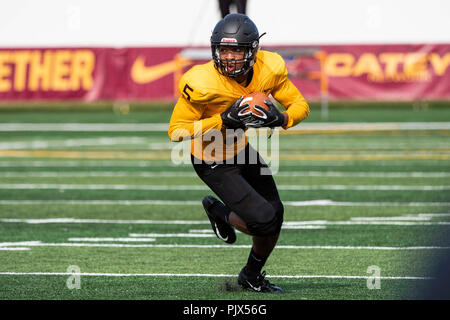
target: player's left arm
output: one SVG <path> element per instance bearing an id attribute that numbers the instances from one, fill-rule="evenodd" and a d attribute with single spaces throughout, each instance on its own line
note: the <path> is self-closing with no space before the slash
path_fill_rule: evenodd
<path id="1" fill-rule="evenodd" d="M 284 69 L 281 75 L 279 75 L 277 83 L 274 89 L 271 93 L 274 98 L 286 108 L 286 110 L 283 114 L 288 117 L 282 127 L 286 129 L 296 125 L 302 121 L 307 118 L 310 112 L 309 105 L 300 92 L 291 81 L 287 78 L 287 71 L 288 70 Z"/>

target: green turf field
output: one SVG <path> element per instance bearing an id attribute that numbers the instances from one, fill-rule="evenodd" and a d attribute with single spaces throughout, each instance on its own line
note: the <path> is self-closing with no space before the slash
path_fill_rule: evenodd
<path id="1" fill-rule="evenodd" d="M 292 131 L 281 132 L 272 139 L 278 139 L 279 153 L 269 151 L 267 160 L 272 166 L 285 208 L 285 220 L 278 245 L 264 267 L 270 280 L 286 290 L 280 295 L 260 294 L 243 291 L 237 287 L 236 277 L 248 257 L 251 239 L 240 232 L 234 245 L 226 245 L 215 237 L 201 205 L 201 198 L 210 193 L 188 163 L 174 164 L 170 154 L 176 145 L 170 141 L 164 128 L 170 119 L 170 110 L 162 107 L 155 110 L 133 107 L 124 114 L 105 107 L 95 111 L 63 109 L 15 110 L 11 107 L 0 110 L 0 299 L 76 299 L 227 300 L 416 299 L 433 275 L 431 265 L 450 253 L 450 105 L 442 103 L 437 106 L 414 108 L 403 105 L 358 105 L 348 108 L 331 106 L 328 121 L 322 121 L 319 108 L 312 108 L 311 117 Z M 313 125 L 322 123 L 327 127 L 316 129 Z M 82 273 L 78 279 L 73 270 Z"/>

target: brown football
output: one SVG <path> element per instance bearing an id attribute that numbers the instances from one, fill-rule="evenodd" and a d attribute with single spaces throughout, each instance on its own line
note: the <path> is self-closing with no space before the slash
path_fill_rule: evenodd
<path id="1" fill-rule="evenodd" d="M 240 106 L 242 106 L 246 104 L 249 106 L 243 109 L 238 113 L 243 114 L 252 113 L 258 116 L 264 116 L 261 112 L 256 109 L 255 108 L 256 105 L 269 111 L 269 107 L 264 103 L 264 100 L 271 100 L 268 96 L 261 92 L 252 92 L 244 97 L 240 104 Z"/>

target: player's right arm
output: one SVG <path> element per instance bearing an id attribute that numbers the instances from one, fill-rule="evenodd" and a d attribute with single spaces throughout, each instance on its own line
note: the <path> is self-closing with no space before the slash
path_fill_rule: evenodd
<path id="1" fill-rule="evenodd" d="M 245 127 L 238 115 L 239 108 L 245 107 L 239 105 L 243 99 L 228 91 L 218 79 L 214 68 L 211 63 L 196 66 L 192 68 L 181 77 L 179 84 L 179 88 L 181 95 L 176 104 L 173 111 L 169 126 L 168 134 L 171 141 L 177 142 L 195 138 L 204 135 L 212 130 L 221 130 L 224 128 L 236 129 Z M 225 110 L 222 107 L 229 103 L 229 107 Z M 217 113 L 210 112 L 217 108 Z M 204 110 L 209 106 L 207 112 Z"/>
<path id="2" fill-rule="evenodd" d="M 168 134 L 171 141 L 178 142 L 195 138 L 202 135 L 211 130 L 221 130 L 222 126 L 222 120 L 219 113 L 214 115 L 211 117 L 202 119 L 202 115 L 206 105 L 197 103 L 192 103 L 183 95 L 181 95 L 176 104 L 173 111 L 169 125 Z"/>

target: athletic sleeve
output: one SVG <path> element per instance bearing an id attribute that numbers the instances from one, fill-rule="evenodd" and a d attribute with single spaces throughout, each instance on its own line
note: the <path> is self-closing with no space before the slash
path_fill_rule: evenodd
<path id="1" fill-rule="evenodd" d="M 287 125 L 282 128 L 287 129 L 298 124 L 306 118 L 307 118 L 310 112 L 309 105 L 300 92 L 295 86 L 289 79 L 287 70 L 283 60 L 283 62 L 276 72 L 274 79 L 275 83 L 272 92 L 272 96 L 287 109 L 286 112 L 289 117 Z"/>
<path id="2" fill-rule="evenodd" d="M 211 130 L 221 130 L 222 126 L 222 121 L 220 114 L 216 114 L 211 117 L 202 119 L 202 115 L 206 105 L 191 102 L 183 95 L 181 95 L 175 106 L 170 120 L 168 132 L 169 138 L 174 142 L 179 142 L 185 140 L 193 139 L 206 133 Z"/>

